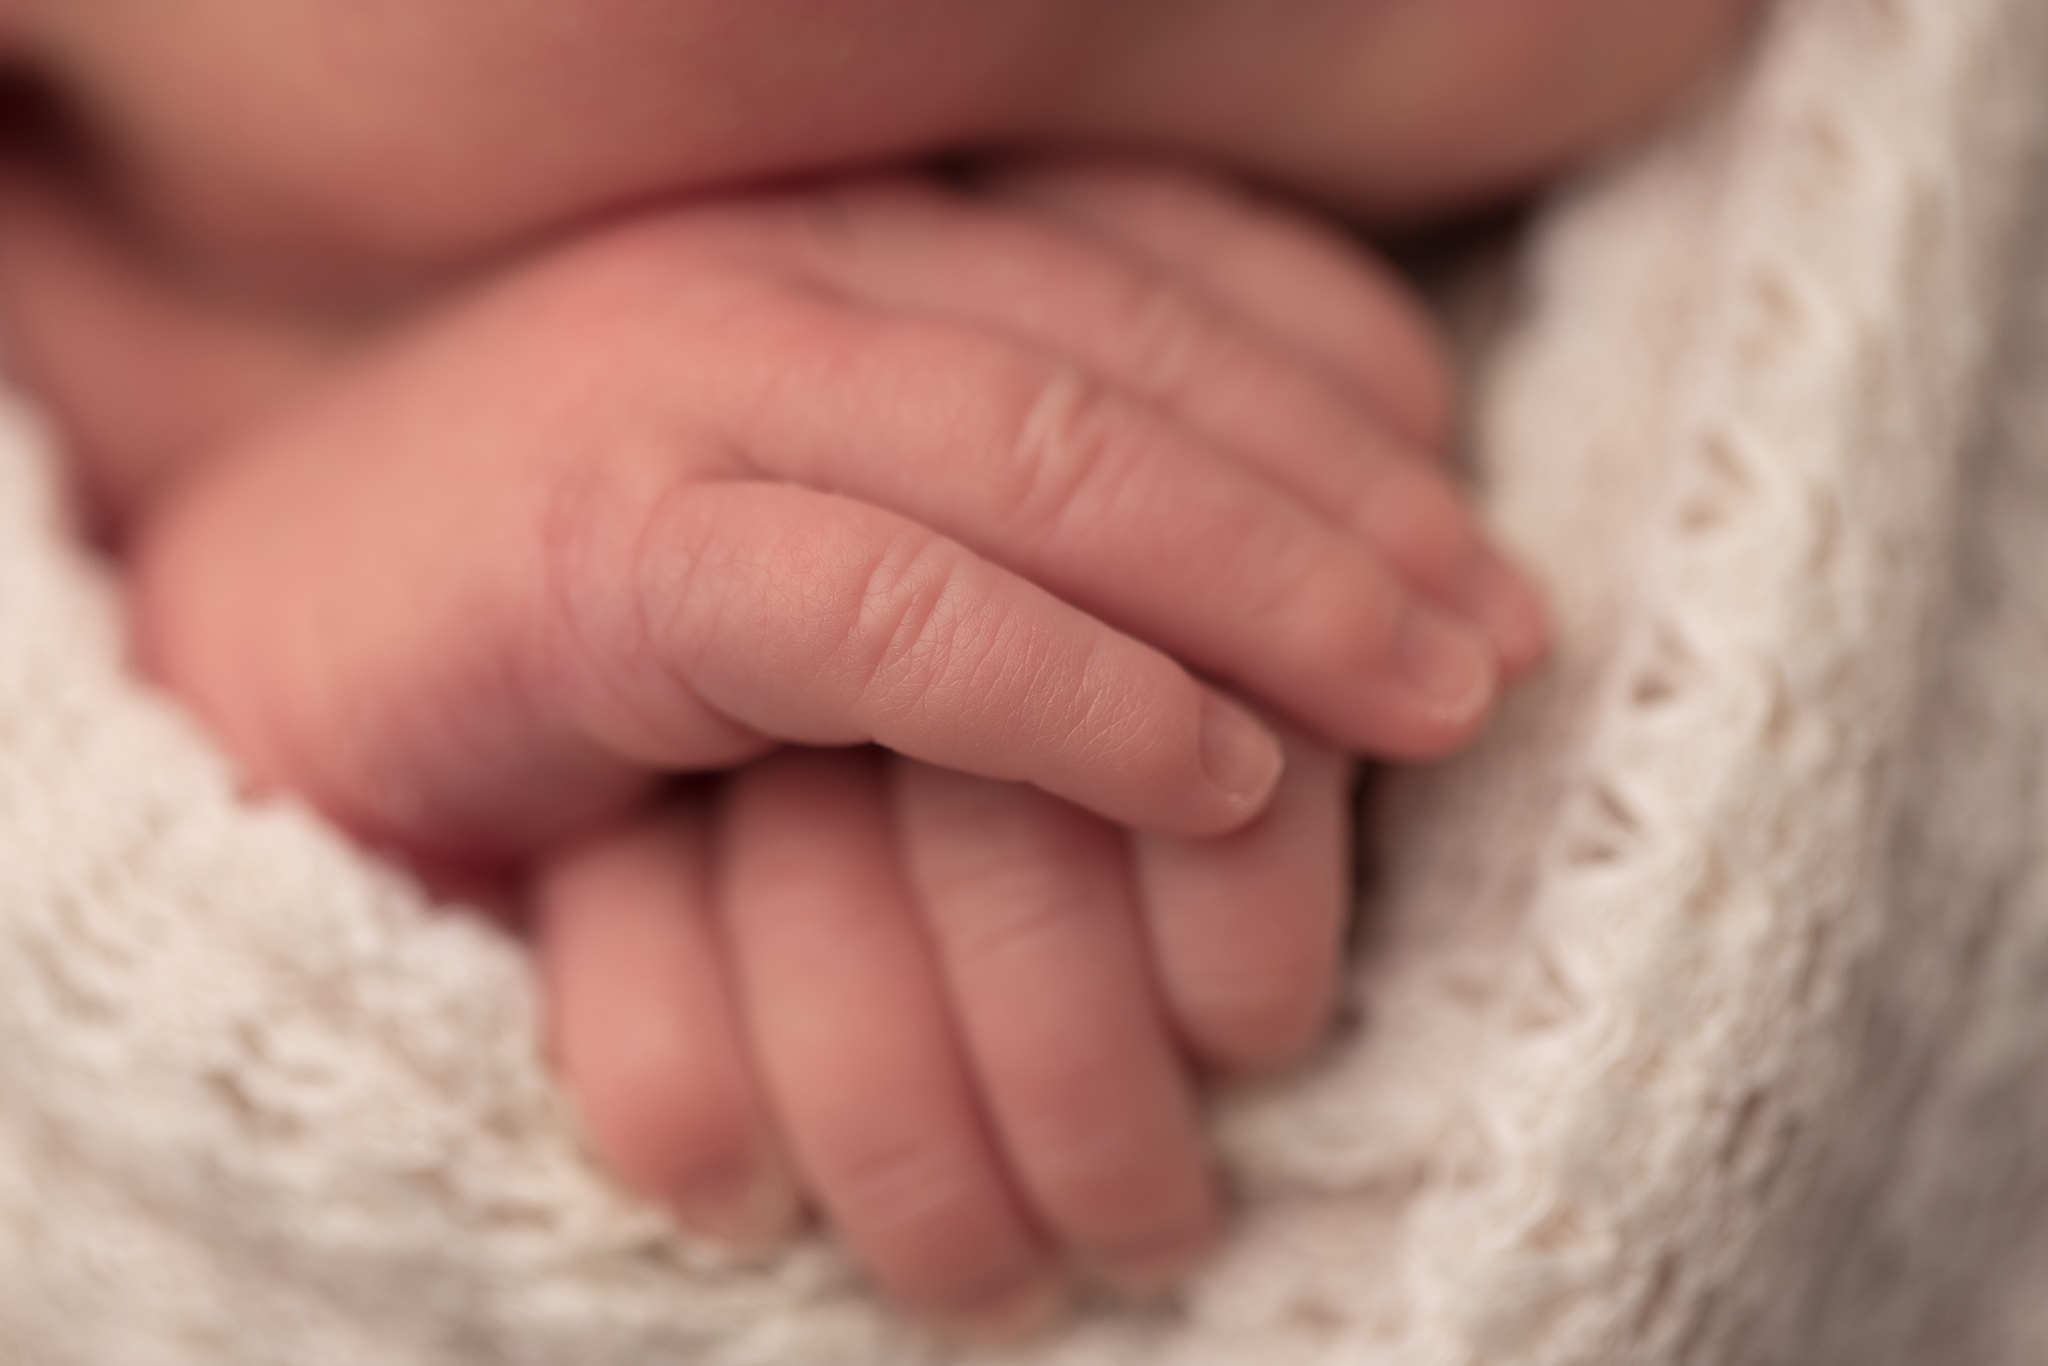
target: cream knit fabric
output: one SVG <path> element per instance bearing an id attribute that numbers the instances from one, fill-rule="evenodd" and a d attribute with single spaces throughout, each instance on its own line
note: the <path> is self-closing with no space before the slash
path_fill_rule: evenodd
<path id="1" fill-rule="evenodd" d="M 1637 1363 L 2018 1363 L 2048 1359 L 2048 160 L 2048 4 L 2040 0 L 1791 0 L 1711 106 L 1554 208 L 1519 261 L 1509 324 L 1485 361 L 1477 449 L 1495 518 L 1550 583 L 1564 638 L 1556 661 L 1474 753 L 1381 786 L 1349 1026 L 1303 1076 L 1219 1103 L 1216 1122 L 1242 1208 L 1231 1247 L 1173 1304 L 1143 1312 L 1102 1308 L 1014 1357 L 1038 1366 Z M 119 615 L 102 573 L 65 538 L 38 434 L 15 413 L 0 444 L 0 1366 L 878 1366 L 955 1358 L 877 1308 L 824 1244 L 751 1266 L 690 1242 L 612 1189 L 584 1154 L 536 1050 L 532 991 L 519 953 L 471 918 L 437 913 L 301 811 L 247 802 L 194 728 L 122 671 Z"/>

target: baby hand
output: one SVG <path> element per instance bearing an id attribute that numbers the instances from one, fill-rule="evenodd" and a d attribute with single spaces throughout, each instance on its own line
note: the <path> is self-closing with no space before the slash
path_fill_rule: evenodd
<path id="1" fill-rule="evenodd" d="M 707 612 L 723 646 L 802 666 L 817 608 L 848 592 L 817 545 L 906 507 L 1147 631 L 1160 621 L 1213 660 L 1235 640 L 1314 666 L 1325 647 L 1387 667 L 1407 616 L 1480 640 L 1485 691 L 1541 652 L 1542 617 L 1420 454 L 1441 439 L 1443 375 L 1398 292 L 1313 229 L 1172 171 L 1070 166 L 1008 175 L 965 200 L 909 183 L 697 213 L 713 225 L 666 223 L 568 253 L 262 431 L 192 489 L 132 457 L 110 483 L 167 487 L 173 529 L 140 528 L 158 561 L 151 633 L 177 650 L 213 681 L 212 709 L 257 767 L 409 850 L 520 858 L 632 801 L 655 767 L 704 766 L 764 747 L 761 702 L 820 713 L 819 668 L 793 691 L 679 632 L 673 594 L 691 564 L 725 586 Z M 1269 813 L 1219 841 L 1127 834 L 1031 789 L 858 754 L 784 754 L 741 772 L 715 812 L 703 802 L 588 842 L 543 879 L 544 958 L 563 1066 L 612 1165 L 707 1232 L 770 1237 L 809 1191 L 892 1294 L 935 1317 L 987 1325 L 1039 1304 L 1067 1250 L 1126 1287 L 1158 1283 L 1199 1250 L 1215 1223 L 1214 1197 L 1195 1138 L 1184 1058 L 1239 1072 L 1285 1061 L 1313 1038 L 1329 996 L 1342 885 L 1342 762 L 1299 741 Z M 1233 708 L 1164 659 L 920 526 L 882 523 L 1023 604 L 994 614 L 1032 663 L 1073 635 L 1102 695 L 1129 707 Z M 979 746 L 989 774 L 1045 751 L 1043 688 L 1002 688 L 1017 661 L 994 649 L 963 680 L 937 668 L 862 738 Z M 1030 776 L 1170 830 L 1219 828 L 1249 814 L 1160 803 L 1158 756 L 1136 755 L 1138 781 L 1085 787 L 1130 758 L 1095 728 Z M 672 547 L 646 538 L 714 485 L 767 473 L 866 492 L 753 523 L 757 535 Z M 1295 679 L 1262 654 L 1227 674 L 1409 753 L 1443 747 L 1480 717 L 1404 731 L 1402 709 L 1346 708 L 1327 667 Z M 1250 549 L 1281 551 L 1282 583 L 1221 583 L 1219 622 L 1175 609 L 1171 589 L 1219 582 L 1153 513 L 1155 500 L 1211 515 L 1223 554 L 1272 577 Z M 951 443 L 974 470 L 1044 482 L 1021 458 L 1065 454 L 1091 429 L 1056 517 L 1015 520 L 942 464 Z M 1092 396 L 1062 441 L 989 442 L 988 376 Z M 973 642 L 986 597 L 909 643 Z M 898 478 L 864 423 L 901 444 L 932 489 Z M 1321 591 L 1319 614 L 1268 621 L 1297 580 Z M 1331 577 L 1360 566 L 1367 618 L 1343 611 Z M 1067 546 L 1128 578 L 1099 585 L 1061 565 Z M 703 705 L 705 659 L 749 712 Z M 58 346 L 39 369 L 60 399 L 78 377 Z M 755 345 L 717 355 L 706 313 Z M 837 430 L 799 421 L 813 396 L 849 421 Z M 135 429 L 230 429 L 220 415 Z M 1107 544 L 1127 521 L 1146 554 Z"/>
<path id="2" fill-rule="evenodd" d="M 864 751 L 787 751 L 741 770 L 719 796 L 700 791 L 646 820 L 596 838 L 557 862 L 538 884 L 537 929 L 558 1060 L 606 1164 L 701 1232 L 755 1247 L 789 1231 L 804 1200 L 814 1201 L 885 1293 L 924 1318 L 968 1335 L 1007 1335 L 1041 1318 L 1058 1303 L 1069 1261 L 1126 1293 L 1160 1290 L 1204 1252 L 1220 1226 L 1217 1194 L 1199 1135 L 1189 1061 L 1238 1075 L 1290 1062 L 1320 1033 L 1332 994 L 1345 895 L 1347 762 L 1296 741 L 1274 805 L 1247 828 L 1210 842 L 1129 835 L 1043 793 Z"/>
<path id="3" fill-rule="evenodd" d="M 771 1240 L 812 1200 L 888 1294 L 921 1315 L 969 1332 L 999 1332 L 1035 1318 L 1056 1301 L 1069 1259 L 1123 1290 L 1155 1290 L 1187 1268 L 1218 1230 L 1217 1196 L 1196 1124 L 1189 1066 L 1237 1075 L 1296 1059 L 1320 1033 L 1333 992 L 1346 891 L 1346 762 L 1298 738 L 1272 807 L 1244 830 L 1206 842 L 1124 832 L 1031 789 L 868 754 L 785 753 L 739 772 L 716 804 L 702 795 L 647 827 L 604 835 L 555 867 L 541 882 L 539 923 L 557 1054 L 607 1164 L 697 1228 L 744 1244 Z M 998 189 L 1174 264 L 1200 256 L 1203 201 L 1179 178 L 1069 168 L 1007 179 Z M 1335 366 L 1362 350 L 1359 335 L 1300 336 L 1312 277 L 1257 266 L 1256 252 L 1233 283 L 1242 308 Z M 1403 376 L 1384 353 L 1357 367 L 1410 430 L 1428 430 L 1438 374 Z"/>
<path id="4" fill-rule="evenodd" d="M 149 663 L 217 726 L 259 779 L 298 789 L 370 839 L 454 857 L 513 857 L 629 807 L 657 772 L 727 767 L 783 742 L 881 745 L 962 772 L 1030 782 L 1118 823 L 1188 836 L 1242 825 L 1263 803 L 1280 766 L 1271 733 L 1187 670 L 1193 667 L 1343 745 L 1405 758 L 1445 752 L 1484 722 L 1499 674 L 1541 651 L 1541 612 L 1422 450 L 1441 407 L 1427 338 L 1387 283 L 1298 222 L 1170 173 L 1126 178 L 1145 213 L 1115 205 L 1107 172 L 1031 180 L 975 196 L 903 178 L 676 210 L 574 244 L 374 354 L 181 489 L 140 533 L 133 563 L 139 626 Z"/>

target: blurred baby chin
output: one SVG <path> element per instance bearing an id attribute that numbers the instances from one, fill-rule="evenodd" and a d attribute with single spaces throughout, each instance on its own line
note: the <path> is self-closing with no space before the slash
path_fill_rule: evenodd
<path id="1" fill-rule="evenodd" d="M 1698 79 L 1740 26 L 1751 0 L 1301 0 L 1008 0 L 1002 5 L 960 5 L 948 0 L 840 0 L 836 3 L 585 0 L 481 8 L 464 0 L 11 0 L 22 51 L 63 89 L 107 148 L 143 209 L 188 242 L 216 252 L 307 263 L 428 264 L 463 258 L 582 218 L 657 198 L 964 149 L 1037 145 L 1134 147 L 1206 158 L 1358 213 L 1416 216 L 1508 192 L 1640 124 Z"/>

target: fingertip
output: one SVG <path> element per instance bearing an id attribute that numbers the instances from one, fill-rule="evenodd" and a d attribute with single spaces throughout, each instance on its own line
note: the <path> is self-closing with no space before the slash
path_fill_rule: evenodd
<path id="1" fill-rule="evenodd" d="M 1476 622 L 1488 636 L 1498 657 L 1500 673 L 1509 681 L 1520 679 L 1537 666 L 1548 651 L 1550 639 L 1549 613 L 1542 596 L 1523 574 L 1497 553 L 1487 550 L 1473 570 L 1467 596 Z"/>
<path id="2" fill-rule="evenodd" d="M 686 1230 L 746 1252 L 763 1250 L 791 1236 L 804 1218 L 800 1194 L 781 1157 L 777 1135 L 756 1088 L 732 994 L 733 985 L 714 928 L 706 812 L 695 804 L 683 804 L 591 838 L 541 869 L 535 889 L 536 945 L 545 984 L 551 1047 L 594 1154 L 624 1187 L 668 1209 Z"/>
<path id="3" fill-rule="evenodd" d="M 1264 1010 L 1237 1018 L 1219 1012 L 1217 1018 L 1200 1020 L 1201 1035 L 1189 1041 L 1192 1049 L 1213 1080 L 1229 1083 L 1251 1083 L 1281 1074 L 1301 1062 L 1323 1038 L 1333 1017 L 1333 994 L 1321 982 L 1283 1002 L 1263 1003 Z"/>
<path id="4" fill-rule="evenodd" d="M 766 1251 L 792 1238 L 805 1222 L 805 1208 L 786 1166 L 772 1153 L 758 1151 L 741 1162 L 689 1174 L 675 1184 L 667 1202 L 678 1221 L 690 1231 L 744 1253 Z"/>
<path id="5" fill-rule="evenodd" d="M 1222 1217 L 1213 1186 L 1193 1218 L 1170 1236 L 1139 1247 L 1096 1253 L 1089 1258 L 1088 1269 L 1092 1277 L 1119 1297 L 1140 1302 L 1158 1298 L 1185 1279 L 1211 1252 L 1221 1237 Z"/>
<path id="6" fill-rule="evenodd" d="M 1426 728 L 1461 739 L 1479 724 L 1491 707 L 1498 689 L 1500 669 L 1491 643 L 1473 630 L 1420 602 L 1410 602 L 1397 628 L 1390 661 L 1395 675 Z"/>
<path id="7" fill-rule="evenodd" d="M 1159 979 L 1182 1047 L 1212 1080 L 1236 1081 L 1264 1077 L 1301 1061 L 1329 1031 L 1339 986 L 1351 880 L 1350 759 L 1336 750 L 1290 735 L 1288 773 L 1268 812 L 1247 828 L 1224 839 L 1195 841 L 1149 836 L 1133 839 L 1133 857 Z"/>
<path id="8" fill-rule="evenodd" d="M 1211 689 L 1203 694 L 1200 724 L 1200 750 L 1203 772 L 1229 812 L 1235 817 L 1219 834 L 1252 819 L 1269 803 L 1285 768 L 1285 755 L 1280 739 L 1245 708 Z"/>
<path id="9" fill-rule="evenodd" d="M 965 1305 L 950 1307 L 927 1316 L 932 1326 L 946 1337 L 970 1346 L 1002 1347 L 1019 1345 L 1042 1332 L 1064 1317 L 1072 1302 L 1066 1279 L 1056 1271 L 1049 1271 L 1040 1276 L 1004 1286 L 1001 1290 Z"/>

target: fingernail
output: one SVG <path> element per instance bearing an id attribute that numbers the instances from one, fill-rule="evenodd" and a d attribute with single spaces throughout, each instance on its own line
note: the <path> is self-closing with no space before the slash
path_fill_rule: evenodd
<path id="1" fill-rule="evenodd" d="M 1539 661 L 1548 648 L 1548 615 L 1541 597 L 1522 575 L 1498 555 L 1485 552 L 1471 575 L 1467 598 L 1474 616 L 1489 636 L 1505 674 L 1518 675 Z"/>
<path id="2" fill-rule="evenodd" d="M 761 1251 L 780 1243 L 793 1233 L 801 1221 L 802 1209 L 793 1184 L 776 1161 L 760 1159 L 745 1167 L 730 1169 L 690 1183 L 672 1201 L 677 1217 L 688 1229 L 741 1251 Z"/>
<path id="3" fill-rule="evenodd" d="M 1211 692 L 1204 698 L 1200 738 L 1202 763 L 1209 780 L 1225 794 L 1234 807 L 1247 812 L 1260 809 L 1270 796 L 1284 767 L 1284 755 L 1278 738 L 1243 708 Z"/>
<path id="4" fill-rule="evenodd" d="M 1461 722 L 1479 715 L 1491 700 L 1498 680 L 1493 648 L 1477 635 L 1419 603 L 1411 603 L 1399 630 L 1394 663 L 1401 676 L 1426 700 L 1430 711 L 1446 722 Z"/>
<path id="5" fill-rule="evenodd" d="M 1027 1338 L 1056 1321 L 1066 1311 L 1067 1295 L 1064 1281 L 1056 1276 L 1022 1282 L 963 1308 L 944 1313 L 935 1320 L 937 1328 L 960 1341 L 991 1346 L 1013 1344 Z"/>

